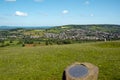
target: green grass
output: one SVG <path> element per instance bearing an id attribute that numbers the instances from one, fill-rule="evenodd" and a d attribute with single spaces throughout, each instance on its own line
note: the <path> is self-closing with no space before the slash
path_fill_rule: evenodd
<path id="1" fill-rule="evenodd" d="M 0 80 L 62 80 L 62 75 L 65 68 L 69 65 L 75 62 L 89 62 L 99 67 L 99 79 L 97 80 L 120 80 L 120 45 L 120 41 L 117 41 L 113 42 L 106 42 L 108 43 L 103 42 L 91 43 L 78 44 L 62 45 L 43 46 L 37 47 L 6 47 L 0 48 Z M 106 47 L 106 43 L 108 45 L 110 45 L 110 47 Z"/>
<path id="2" fill-rule="evenodd" d="M 117 42 L 108 42 L 95 44 L 97 46 L 103 48 L 120 48 L 120 42 L 116 41 Z"/>

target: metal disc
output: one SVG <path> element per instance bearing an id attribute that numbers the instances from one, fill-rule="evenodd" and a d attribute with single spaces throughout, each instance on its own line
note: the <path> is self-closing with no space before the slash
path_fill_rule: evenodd
<path id="1" fill-rule="evenodd" d="M 70 75 L 77 78 L 85 76 L 88 72 L 88 68 L 86 66 L 82 65 L 76 65 L 72 67 L 68 70 L 68 71 Z"/>

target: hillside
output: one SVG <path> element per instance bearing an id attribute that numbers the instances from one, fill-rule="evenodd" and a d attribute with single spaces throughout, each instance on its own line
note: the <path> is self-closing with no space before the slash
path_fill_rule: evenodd
<path id="1" fill-rule="evenodd" d="M 120 57 L 120 41 L 115 41 L 113 42 L 105 42 L 89 43 L 79 44 L 61 45 L 46 46 L 32 47 L 8 47 L 0 48 L 0 80 L 62 80 L 62 75 L 65 68 L 69 65 L 75 62 L 89 62 L 94 64 L 99 67 L 99 79 L 97 80 L 120 80 Z"/>
<path id="2" fill-rule="evenodd" d="M 112 40 L 116 39 L 119 40 L 120 38 L 120 25 L 62 25 L 64 26 L 59 26 L 52 28 L 46 30 L 46 34 L 45 34 L 47 38 L 61 39 L 65 39 L 80 40 L 104 40 L 104 39 L 108 40 Z"/>
<path id="3" fill-rule="evenodd" d="M 50 45 L 59 44 L 57 45 L 66 44 L 79 43 L 84 42 L 103 41 L 107 41 L 120 40 L 120 26 L 118 25 L 62 25 L 64 26 L 49 27 L 45 28 L 47 27 L 42 28 L 38 27 L 33 27 L 17 28 L 16 26 L 16 29 L 0 30 L 0 47 L 11 46 L 9 45 L 14 45 L 14 41 L 15 43 L 15 45 L 22 45 L 23 47 L 27 44 L 28 46 L 28 44 L 36 46 L 46 45 Z"/>
<path id="4" fill-rule="evenodd" d="M 92 24 L 94 25 L 90 24 L 92 25 L 69 25 L 57 26 L 50 29 L 50 30 L 54 29 L 52 30 L 60 30 L 61 31 L 71 29 L 81 29 L 86 30 L 97 31 L 110 32 L 120 32 L 120 25 L 116 25 L 104 24 L 106 25 L 102 24 Z"/>

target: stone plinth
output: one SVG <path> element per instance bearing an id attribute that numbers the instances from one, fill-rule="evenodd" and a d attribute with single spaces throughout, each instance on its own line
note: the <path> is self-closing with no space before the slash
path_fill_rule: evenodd
<path id="1" fill-rule="evenodd" d="M 99 73 L 98 67 L 90 63 L 76 63 L 72 65 L 67 67 L 65 70 L 65 77 L 66 79 L 64 80 L 97 80 L 98 76 L 98 71 Z"/>

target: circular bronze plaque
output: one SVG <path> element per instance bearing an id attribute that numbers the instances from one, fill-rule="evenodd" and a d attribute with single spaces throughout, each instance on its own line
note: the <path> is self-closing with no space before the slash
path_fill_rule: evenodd
<path id="1" fill-rule="evenodd" d="M 82 65 L 74 65 L 76 66 L 72 66 L 68 71 L 71 76 L 78 78 L 82 77 L 86 75 L 87 75 L 88 71 L 88 68 L 86 66 Z"/>

